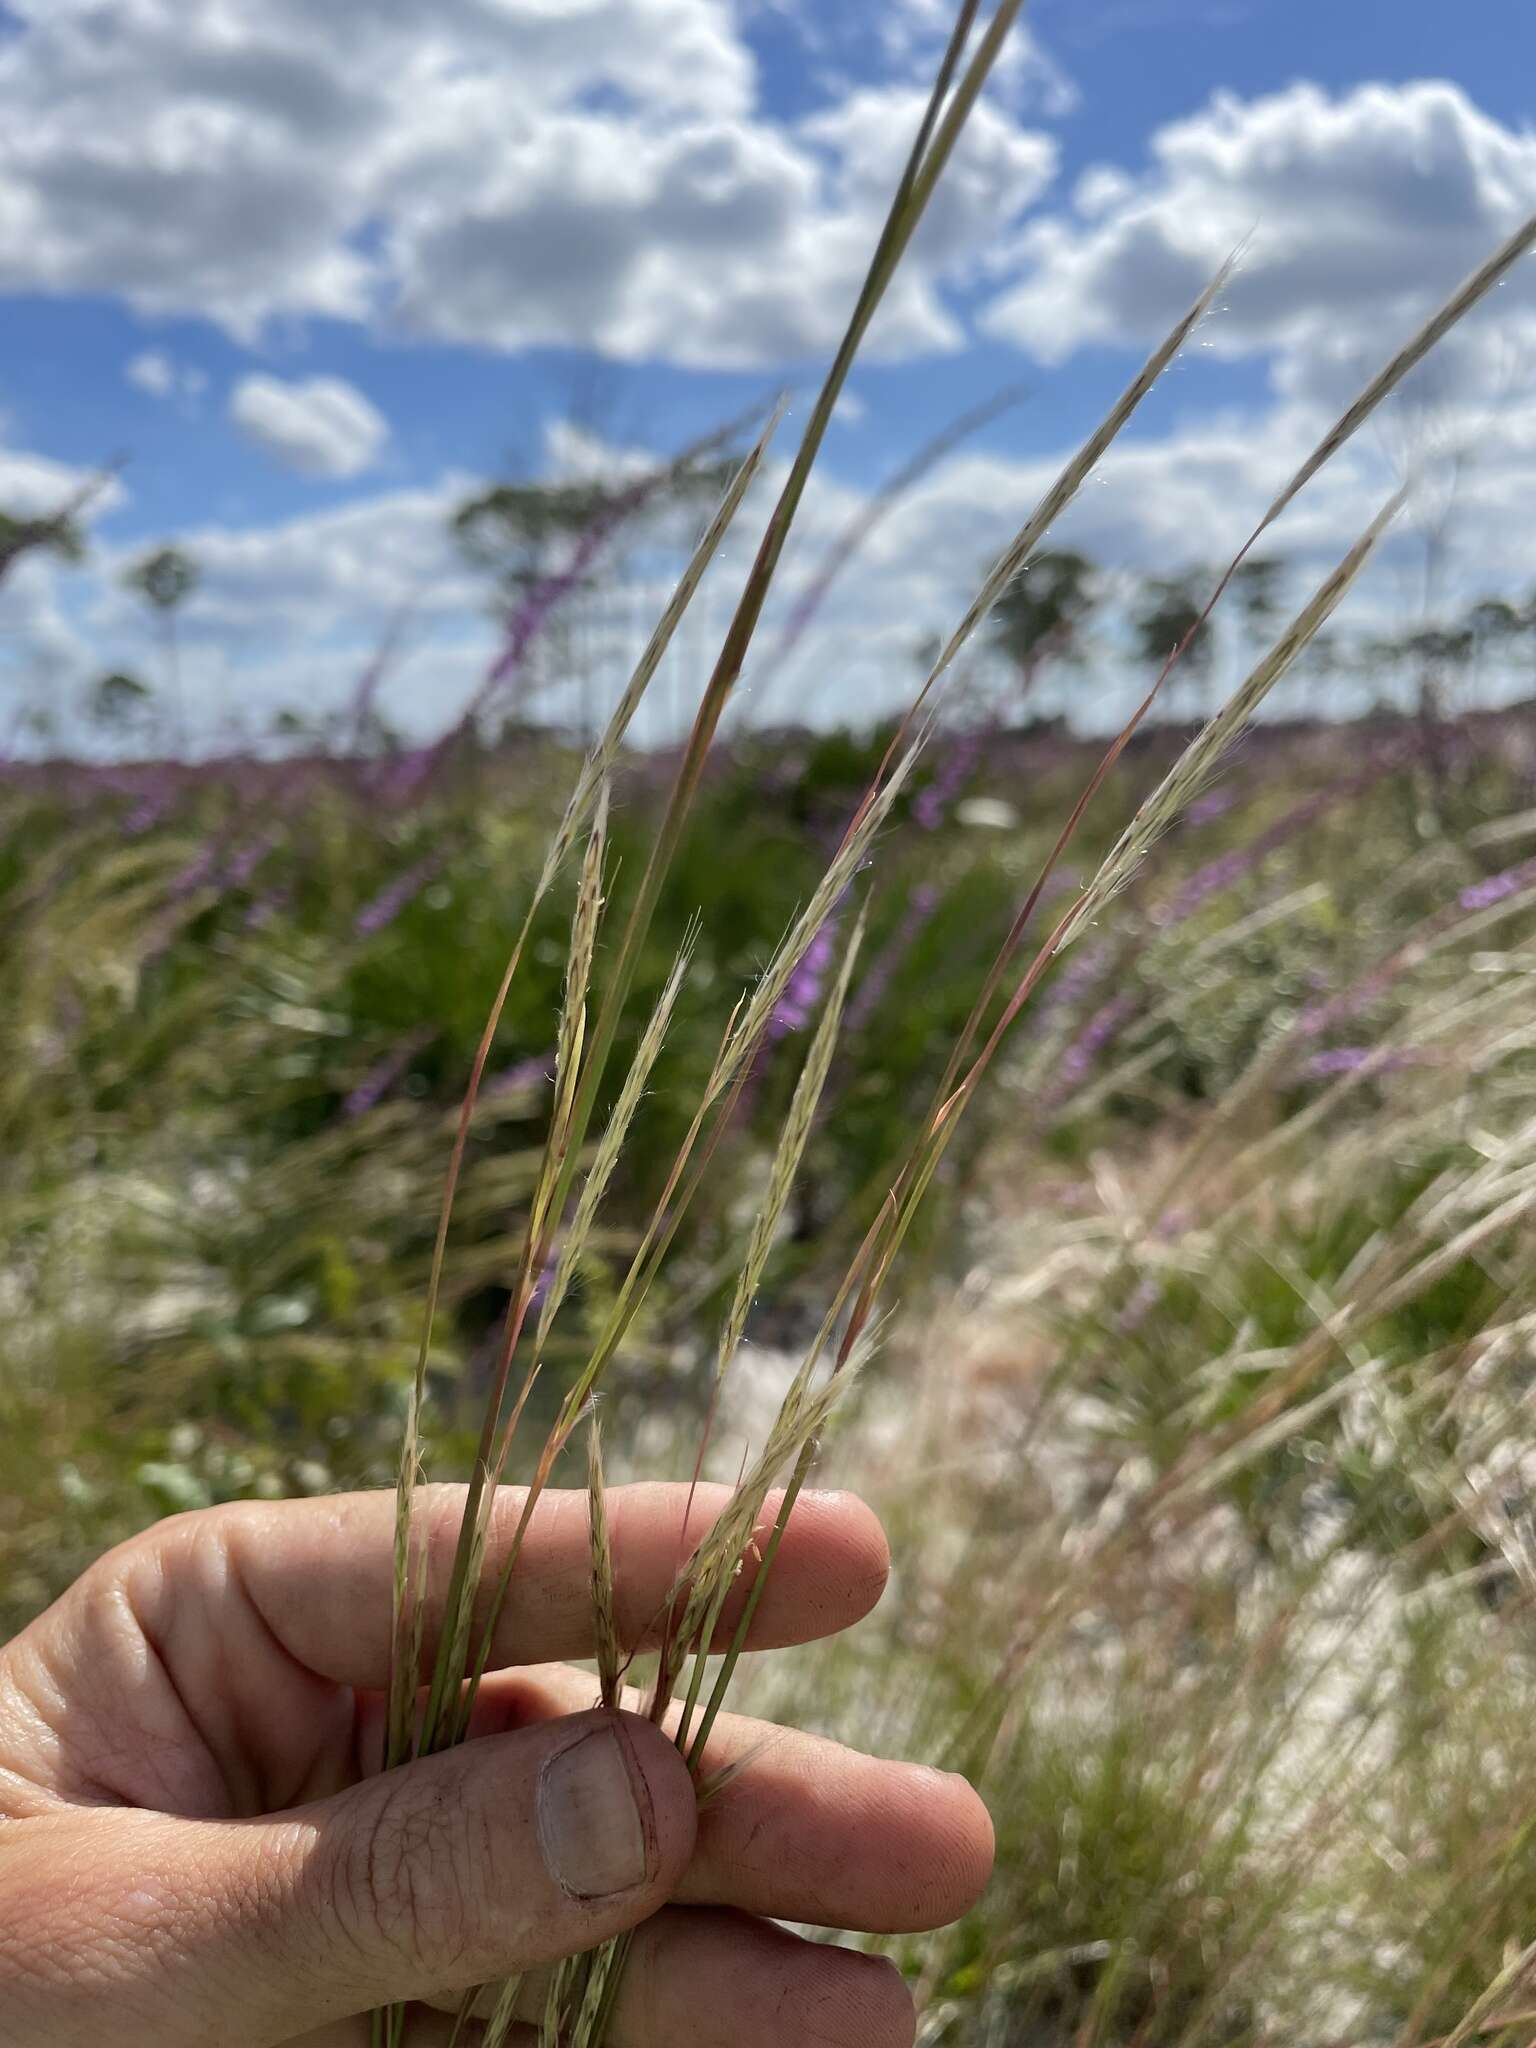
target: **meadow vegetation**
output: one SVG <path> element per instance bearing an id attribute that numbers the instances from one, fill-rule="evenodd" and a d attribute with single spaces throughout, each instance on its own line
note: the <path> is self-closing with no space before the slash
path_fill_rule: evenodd
<path id="1" fill-rule="evenodd" d="M 736 1480 L 732 1504 L 680 1569 L 657 1654 L 643 1669 L 601 1628 L 600 1696 L 639 1681 L 713 1798 L 705 1742 L 728 1685 L 785 1716 L 968 1772 L 999 1819 L 998 1880 L 959 1929 L 897 1945 L 934 2044 L 1415 2043 L 1527 2038 L 1532 1977 L 1530 1345 L 1536 726 L 1529 708 L 1452 718 L 1423 690 L 1418 717 L 1264 728 L 1253 719 L 1312 651 L 1399 507 L 1264 618 L 1240 681 L 1197 729 L 1158 723 L 1159 691 L 1293 500 L 1536 238 L 1529 222 L 1383 365 L 1193 601 L 1169 584 L 1146 630 L 1157 671 L 1143 706 L 1109 741 L 978 721 L 957 683 L 1000 619 L 1025 669 L 1077 612 L 1080 581 L 1046 537 L 1224 285 L 1214 278 L 1033 509 L 925 668 L 907 715 L 874 733 L 719 734 L 847 372 L 1018 9 L 965 3 L 843 345 L 782 469 L 754 448 L 706 475 L 722 498 L 607 725 L 591 748 L 471 719 L 442 745 L 177 764 L 12 763 L 0 788 L 0 1184 L 6 1341 L 0 1364 L 2 1621 L 20 1623 L 104 1544 L 161 1512 L 227 1498 L 396 1482 L 400 1506 L 388 1763 L 462 1740 L 485 1652 L 482 1564 L 488 1506 L 502 1478 L 589 1485 L 598 1614 L 609 1612 L 604 1476 L 701 1466 Z M 705 1653 L 748 1544 L 773 1563 L 767 1492 L 820 1470 L 863 1483 L 891 1523 L 900 1570 L 880 1615 L 843 1643 L 758 1664 Z M 665 754 L 634 749 L 628 727 L 729 524 L 757 518 L 770 476 L 778 490 L 687 737 Z M 543 2003 L 543 2040 L 596 2048 L 624 1957 L 623 1943 L 560 1967 Z M 422 1470 L 470 1480 L 451 1578 L 426 1586 L 414 1492 Z M 508 641 L 526 643 L 578 579 L 578 563 L 512 590 Z M 179 684 L 175 616 L 196 572 L 169 552 L 143 580 Z M 516 2011 L 517 1985 L 484 1987 L 495 2043 Z"/>
<path id="2" fill-rule="evenodd" d="M 1001 1825 L 999 1881 L 963 1928 L 902 1950 L 940 2041 L 1430 2041 L 1446 2034 L 1530 1932 L 1532 1735 L 1529 1248 L 1536 1080 L 1529 1012 L 1536 901 L 1536 718 L 1523 708 L 1442 727 L 1432 770 L 1412 722 L 1353 728 L 1347 773 L 1327 728 L 1258 729 L 1115 909 L 1044 982 L 928 1209 L 886 1347 L 822 1455 L 827 1477 L 866 1486 L 892 1525 L 899 1572 L 883 1610 L 843 1648 L 776 1656 L 749 1688 L 795 1720 L 977 1771 Z M 104 1544 L 164 1512 L 215 1500 L 391 1481 L 423 1302 L 443 1159 L 474 1048 L 573 757 L 550 740 L 471 756 L 385 808 L 376 795 L 399 763 L 317 761 L 281 781 L 256 767 L 14 772 L 5 799 L 5 1273 L 4 1622 L 16 1627 Z M 765 1425 L 873 1194 L 892 1177 L 974 989 L 1095 750 L 1046 732 L 972 748 L 944 733 L 882 844 L 837 1054 L 710 1462 L 726 1475 Z M 881 736 L 747 741 L 715 764 L 657 920 L 621 1042 L 632 1046 L 674 947 L 703 908 L 664 1072 L 703 1079 L 719 1002 L 770 953 L 877 756 Z M 566 934 L 554 913 L 529 950 L 472 1132 L 431 1365 L 430 1466 L 464 1471 L 549 1114 Z M 826 986 L 784 1010 L 714 1163 L 716 1198 L 699 1206 L 616 1364 L 604 1413 L 612 1476 L 690 1469 L 739 1245 Z M 551 1404 L 571 1381 L 646 1222 L 681 1120 L 670 1078 L 644 1101 L 550 1363 Z M 1073 853 L 1088 868 L 1180 744 L 1165 728 L 1125 755 Z M 626 762 L 609 826 L 616 853 L 646 839 L 666 764 Z M 925 804 L 953 748 L 973 756 L 941 819 Z"/>

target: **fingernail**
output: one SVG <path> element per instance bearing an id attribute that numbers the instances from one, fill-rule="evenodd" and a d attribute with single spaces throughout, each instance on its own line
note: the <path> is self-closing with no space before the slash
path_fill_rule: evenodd
<path id="1" fill-rule="evenodd" d="M 620 1729 L 608 1726 L 583 1737 L 544 1764 L 538 1791 L 539 1832 L 545 1861 L 552 1877 L 566 1892 L 578 1898 L 595 1899 L 626 1891 L 644 1882 L 648 1874 L 648 1844 L 652 1834 L 649 1794 L 638 1768 L 632 1762 Z"/>

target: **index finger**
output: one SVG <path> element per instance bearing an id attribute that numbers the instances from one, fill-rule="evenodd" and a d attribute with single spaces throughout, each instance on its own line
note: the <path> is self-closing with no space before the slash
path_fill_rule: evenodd
<path id="1" fill-rule="evenodd" d="M 243 1503 L 167 1524 L 157 1539 L 163 1570 L 174 1575 L 179 1552 L 215 1537 L 239 1583 L 285 1651 L 312 1672 L 352 1687 L 379 1688 L 387 1684 L 391 1643 L 395 1494 L 377 1492 L 277 1503 Z M 873 1512 L 851 1493 L 803 1491 L 798 1498 L 753 1617 L 750 1644 L 761 1649 L 803 1642 L 838 1632 L 866 1614 L 879 1598 L 890 1565 L 885 1536 Z M 594 1648 L 587 1492 L 549 1490 L 533 1510 L 493 1638 L 492 1668 L 587 1656 Z M 677 1570 L 732 1496 L 725 1486 L 646 1483 L 612 1488 L 607 1497 L 619 1638 L 626 1651 L 653 1644 Z M 428 1532 L 427 1659 L 435 1649 L 431 1622 L 441 1603 L 464 1504 L 463 1487 L 421 1487 L 416 1498 Z M 477 1635 L 524 1509 L 524 1490 L 503 1487 L 495 1505 L 477 1614 Z M 725 1605 L 717 1640 L 728 1642 L 757 1573 L 751 1547 Z M 778 1516 L 781 1496 L 773 1494 L 758 1521 L 764 1538 Z"/>

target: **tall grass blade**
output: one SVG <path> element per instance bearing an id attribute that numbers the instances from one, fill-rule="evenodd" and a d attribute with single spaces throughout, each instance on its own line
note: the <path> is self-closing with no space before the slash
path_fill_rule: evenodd
<path id="1" fill-rule="evenodd" d="M 588 1494 L 591 1536 L 593 1612 L 600 1685 L 600 1705 L 611 1710 L 618 1704 L 623 1660 L 615 1616 L 614 1568 L 609 1532 L 599 1416 L 594 1409 L 589 1426 Z"/>

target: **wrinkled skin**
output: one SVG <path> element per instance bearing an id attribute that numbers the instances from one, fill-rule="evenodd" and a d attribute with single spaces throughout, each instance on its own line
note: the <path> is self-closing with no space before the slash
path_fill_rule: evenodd
<path id="1" fill-rule="evenodd" d="M 464 1988 L 526 1971 L 525 2013 L 538 2014 L 540 1966 L 637 1927 L 611 2029 L 613 2048 L 910 2048 L 914 2021 L 907 1989 L 885 1961 L 792 1936 L 773 1918 L 875 1932 L 932 1928 L 964 1912 L 985 1882 L 992 1851 L 987 1814 L 965 1782 L 923 1768 L 877 1761 L 814 1737 L 722 1717 L 705 1768 L 747 1760 L 702 1812 L 675 1747 L 641 1715 L 596 1713 L 592 1677 L 553 1661 L 591 1653 L 590 1570 L 585 1495 L 549 1493 L 534 1515 L 466 1746 L 381 1775 L 381 1697 L 388 1670 L 393 1498 L 384 1494 L 220 1508 L 171 1520 L 102 1559 L 0 1655 L 0 2036 L 9 2048 L 300 2048 L 362 2048 L 374 2006 L 412 2000 L 411 2044 L 444 2044 Z M 803 1642 L 850 1626 L 879 1598 L 889 1560 L 879 1523 L 853 1496 L 808 1493 L 797 1505 L 753 1623 L 756 1648 Z M 549 1863 L 543 1799 L 564 1753 L 597 1732 L 623 1758 L 638 1861 L 615 1890 L 574 1892 Z M 619 1628 L 627 1644 L 653 1628 L 681 1551 L 720 1510 L 720 1489 L 700 1488 L 685 1532 L 686 1487 L 640 1486 L 610 1494 Z M 462 1496 L 452 1488 L 426 1493 L 436 1569 L 452 1547 Z M 503 1550 L 521 1506 L 510 1491 L 501 1504 L 491 1549 Z M 721 1625 L 727 1637 L 751 1574 L 744 1574 Z"/>

